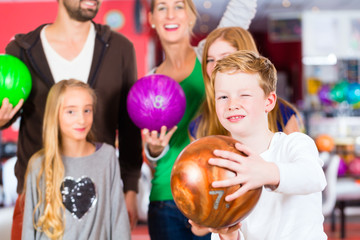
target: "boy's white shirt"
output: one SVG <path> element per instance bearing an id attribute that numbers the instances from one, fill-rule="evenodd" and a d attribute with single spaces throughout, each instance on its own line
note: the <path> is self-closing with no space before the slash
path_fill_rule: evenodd
<path id="1" fill-rule="evenodd" d="M 220 234 L 212 234 L 211 236 L 211 240 L 221 240 L 220 236 L 218 235 Z M 238 234 L 238 239 L 235 240 L 243 240 L 244 238 L 244 237 L 241 231 L 239 230 L 238 229 L 239 236 Z"/>
<path id="2" fill-rule="evenodd" d="M 265 161 L 273 162 L 278 166 L 280 174 L 280 183 L 277 189 L 273 190 L 264 187 L 258 203 L 248 217 L 242 221 L 241 234 L 242 232 L 241 240 L 247 239 L 254 240 L 294 240 L 292 239 L 322 240 L 328 238 L 323 230 L 322 199 L 321 191 L 326 187 L 326 181 L 322 167 L 323 163 L 319 156 L 316 146 L 313 140 L 305 134 L 299 133 L 293 133 L 289 135 L 279 132 L 274 135 L 268 150 L 267 150 L 260 155 Z M 218 234 L 212 234 L 212 239 L 220 239 Z"/>

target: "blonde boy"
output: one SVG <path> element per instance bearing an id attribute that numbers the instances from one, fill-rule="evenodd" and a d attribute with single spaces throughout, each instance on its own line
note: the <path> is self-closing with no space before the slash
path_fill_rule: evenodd
<path id="1" fill-rule="evenodd" d="M 236 148 L 248 155 L 247 157 L 225 151 L 215 150 L 214 152 L 217 157 L 209 160 L 210 164 L 224 167 L 236 172 L 236 177 L 221 181 L 213 182 L 213 187 L 225 187 L 235 185 L 241 185 L 238 191 L 226 197 L 226 201 L 231 201 L 250 189 L 264 186 L 260 200 L 248 217 L 239 224 L 240 230 L 236 231 L 232 228 L 228 229 L 209 229 L 220 234 L 213 233 L 212 239 L 221 239 L 280 240 L 284 239 L 289 240 L 317 240 L 328 239 L 323 230 L 322 199 L 321 192 L 326 185 L 326 181 L 316 146 L 311 138 L 302 133 L 294 133 L 287 135 L 281 132 L 272 133 L 268 127 L 267 115 L 273 108 L 276 102 L 276 70 L 274 66 L 268 59 L 250 51 L 238 51 L 218 61 L 211 78 L 215 104 L 214 114 L 216 114 L 220 122 L 232 137 L 241 142 L 241 144 L 236 144 Z"/>

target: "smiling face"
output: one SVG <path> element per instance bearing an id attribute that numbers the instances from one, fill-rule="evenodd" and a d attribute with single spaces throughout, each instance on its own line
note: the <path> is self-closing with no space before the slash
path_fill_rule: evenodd
<path id="1" fill-rule="evenodd" d="M 59 110 L 59 123 L 61 135 L 62 142 L 67 141 L 73 142 L 86 141 L 86 138 L 91 128 L 93 121 L 93 99 L 89 92 L 85 89 L 77 87 L 78 88 L 68 88 L 64 94 L 62 103 Z"/>
<path id="2" fill-rule="evenodd" d="M 215 105 L 217 117 L 224 128 L 229 131 L 234 138 L 252 135 L 257 131 L 262 130 L 267 128 L 267 113 L 272 109 L 271 98 L 273 95 L 266 97 L 264 92 L 259 83 L 259 74 L 254 74 L 239 72 L 218 72 L 216 75 L 214 87 L 215 91 Z"/>
<path id="3" fill-rule="evenodd" d="M 211 76 L 211 74 L 215 66 L 217 61 L 230 54 L 238 50 L 235 47 L 231 46 L 229 42 L 222 39 L 223 38 L 218 38 L 218 39 L 214 41 L 211 45 L 208 50 L 208 53 L 206 61 L 207 61 L 206 69 L 208 76 Z"/>
<path id="4" fill-rule="evenodd" d="M 67 12 L 71 19 L 82 22 L 87 22 L 85 21 L 91 20 L 95 17 L 99 9 L 102 0 L 63 0 L 63 4 Z"/>
<path id="5" fill-rule="evenodd" d="M 194 14 L 190 11 L 188 6 L 185 0 L 155 0 L 154 3 L 152 12 L 149 13 L 149 20 L 150 24 L 154 25 L 157 32 L 161 41 L 170 42 L 175 42 L 180 41 L 185 39 L 188 40 L 192 27 L 195 23 L 196 19 Z"/>

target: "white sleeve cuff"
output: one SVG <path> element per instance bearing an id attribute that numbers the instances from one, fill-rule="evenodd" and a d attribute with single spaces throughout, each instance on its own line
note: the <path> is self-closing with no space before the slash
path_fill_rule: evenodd
<path id="1" fill-rule="evenodd" d="M 223 16 L 217 28 L 222 27 L 238 26 L 247 29 L 248 29 L 250 25 L 251 21 L 254 17 L 256 12 L 257 2 L 256 0 L 230 0 L 225 11 Z"/>
<path id="2" fill-rule="evenodd" d="M 211 240 L 221 240 L 220 236 L 218 236 L 220 235 L 216 233 L 212 233 L 211 236 Z M 240 231 L 240 228 L 238 231 L 238 234 L 239 232 L 237 240 L 245 240 L 243 233 Z"/>
<path id="3" fill-rule="evenodd" d="M 155 162 L 156 162 L 164 156 L 169 150 L 170 149 L 169 144 L 167 145 L 166 146 L 161 153 L 161 154 L 156 157 L 152 157 L 149 152 L 148 148 L 148 144 L 146 142 L 145 145 L 144 150 L 146 158 L 150 161 Z"/>

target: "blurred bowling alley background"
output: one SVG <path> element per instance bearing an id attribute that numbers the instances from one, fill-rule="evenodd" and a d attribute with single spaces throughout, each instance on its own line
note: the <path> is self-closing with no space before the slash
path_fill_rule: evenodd
<path id="1" fill-rule="evenodd" d="M 323 211 L 325 218 L 324 228 L 330 239 L 360 239 L 360 0 L 258 0 L 256 15 L 250 26 L 250 31 L 254 37 L 260 53 L 270 59 L 275 65 L 278 71 L 278 95 L 294 104 L 300 112 L 305 124 L 304 132 L 314 139 L 324 163 L 324 170 L 329 184 L 323 193 Z M 95 21 L 109 25 L 113 29 L 126 35 L 134 44 L 136 52 L 138 75 L 139 79 L 143 77 L 162 60 L 163 54 L 158 38 L 147 22 L 147 15 L 150 0 L 104 0 Z M 44 23 L 52 22 L 56 14 L 57 0 L 0 0 L 0 54 L 4 54 L 6 45 L 16 33 L 25 33 Z M 10 128 L 0 131 L 0 227 L 1 239 L 8 240 L 11 225 L 13 206 L 16 199 L 16 179 L 13 174 L 16 152 L 17 135 L 19 123 L 15 122 Z M 194 29 L 193 44 L 197 43 L 216 27 L 227 5 L 230 0 L 193 0 L 200 15 Z M 132 239 L 139 240 L 150 239 L 147 230 L 146 215 L 152 170 L 145 162 L 142 169 L 142 174 L 139 185 L 140 191 L 138 199 L 140 223 L 133 233 Z M 0 89 L 1 99 L 4 91 Z"/>

